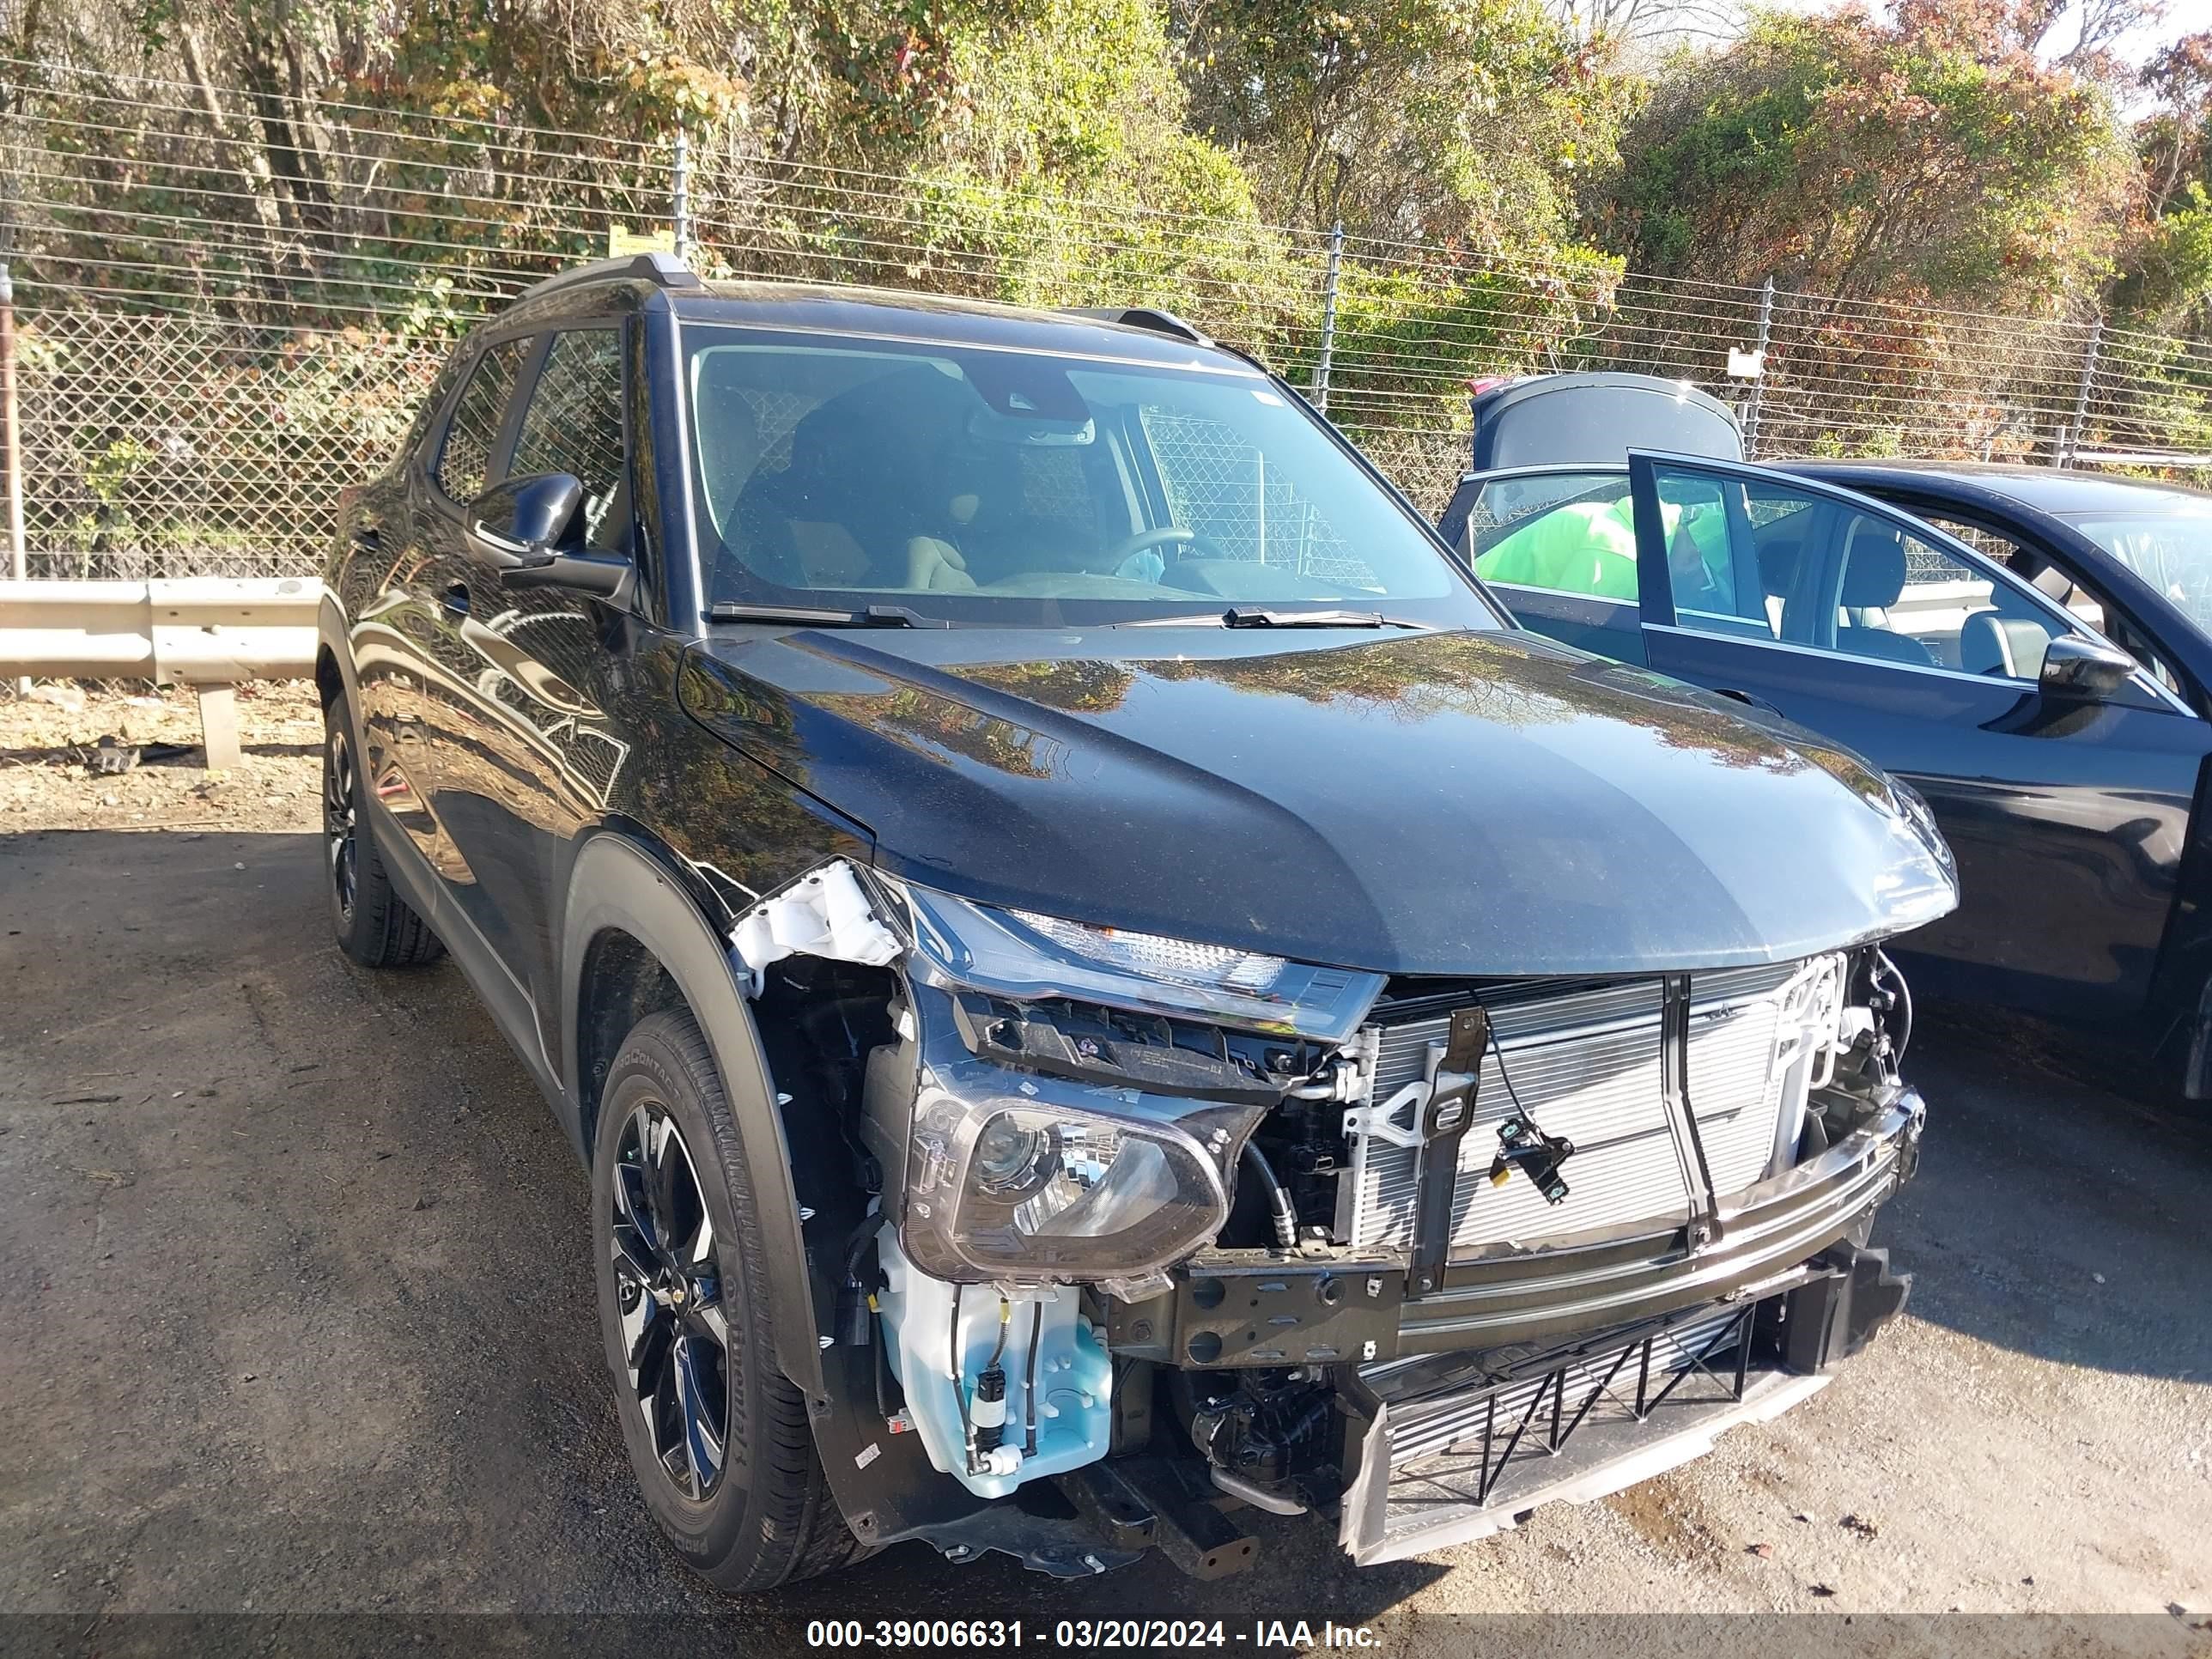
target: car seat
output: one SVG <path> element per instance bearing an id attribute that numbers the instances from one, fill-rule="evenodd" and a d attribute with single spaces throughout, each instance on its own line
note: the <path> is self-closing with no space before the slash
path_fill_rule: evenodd
<path id="1" fill-rule="evenodd" d="M 961 416 L 945 405 L 961 396 L 961 387 L 932 368 L 901 371 L 851 387 L 819 404 L 793 428 L 788 465 L 779 472 L 756 471 L 739 500 L 738 529 L 741 565 L 786 586 L 806 587 L 889 587 L 912 586 L 911 540 L 941 529 L 922 504 L 938 495 L 933 455 L 921 452 Z M 932 569 L 957 568 L 957 549 L 953 560 L 937 562 Z"/>
<path id="2" fill-rule="evenodd" d="M 2033 619 L 2005 617 L 1994 607 L 1970 612 L 1962 623 L 1959 644 L 1961 667 L 1967 672 L 2033 681 L 2039 678 L 2050 637 L 2050 632 Z"/>
<path id="3" fill-rule="evenodd" d="M 1902 533 L 1894 528 L 1863 517 L 1854 523 L 1847 540 L 1838 603 L 1853 621 L 1837 629 L 1836 649 L 1848 654 L 1926 666 L 1940 665 L 1935 653 L 1919 640 L 1895 632 L 1887 623 L 1887 611 L 1901 597 L 1907 570 Z"/>

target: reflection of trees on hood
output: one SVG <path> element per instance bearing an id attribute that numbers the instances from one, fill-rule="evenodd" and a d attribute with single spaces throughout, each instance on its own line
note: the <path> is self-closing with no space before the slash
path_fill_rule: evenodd
<path id="1" fill-rule="evenodd" d="M 1248 692 L 1292 696 L 1316 704 L 1347 705 L 1408 722 L 1452 714 L 1515 727 L 1557 724 L 1583 717 L 1609 718 L 1642 727 L 1668 747 L 1702 753 L 1722 765 L 1787 775 L 1816 764 L 1869 799 L 1882 798 L 1881 781 L 1850 757 L 1799 733 L 1784 741 L 1710 696 L 1628 665 L 1557 655 L 1521 636 L 1473 632 L 1422 635 L 1338 647 L 1217 658 L 1162 659 L 1130 665 L 1095 658 L 984 664 L 958 671 L 969 682 L 1049 708 L 1077 714 L 1108 714 L 1121 707 L 1141 676 L 1168 682 L 1209 681 Z M 890 722 L 958 749 L 943 731 L 961 723 L 950 711 L 935 711 L 916 726 L 917 709 Z M 1036 737 L 1019 726 L 1007 725 L 1026 744 Z M 1004 754 L 1005 739 L 992 737 L 991 752 Z"/>
<path id="2" fill-rule="evenodd" d="M 1065 744 L 1049 735 L 928 691 L 911 687 L 901 687 L 881 694 L 827 693 L 817 700 L 823 708 L 930 758 L 943 762 L 947 751 L 1009 775 L 1039 779 L 1052 775 L 1065 751 Z"/>
<path id="3" fill-rule="evenodd" d="M 1146 673 L 1169 681 L 1212 680 L 1243 690 L 1292 696 L 1311 702 L 1348 704 L 1411 722 L 1453 713 L 1514 726 L 1563 721 L 1578 712 L 1559 691 L 1562 680 L 1543 659 L 1534 659 L 1492 635 L 1462 632 L 1330 648 L 1219 659 L 1160 660 L 1145 664 Z"/>
<path id="4" fill-rule="evenodd" d="M 1553 724 L 1583 717 L 1613 718 L 1647 730 L 1666 746 L 1701 753 L 1723 765 L 1788 775 L 1817 763 L 1864 795 L 1868 791 L 1846 775 L 1856 764 L 1832 750 L 1800 756 L 1778 738 L 1702 694 L 1637 669 L 1604 661 L 1577 662 L 1502 635 L 1470 633 L 1418 637 L 1348 647 L 1226 659 L 1163 661 L 1146 665 L 1145 672 L 1164 680 L 1212 679 L 1246 690 L 1281 692 L 1318 702 L 1351 702 L 1412 721 L 1451 713 L 1514 726 Z"/>
<path id="5" fill-rule="evenodd" d="M 1805 770 L 1809 760 L 1850 783 L 1840 770 L 1809 752 L 1797 738 L 1786 740 L 1748 718 L 1752 710 L 1636 668 L 1608 662 L 1591 664 L 1577 672 L 1576 678 L 1604 687 L 1616 696 L 1608 710 L 1616 717 L 1651 732 L 1664 746 L 1701 752 L 1721 764 L 1786 775 Z"/>
<path id="6" fill-rule="evenodd" d="M 973 683 L 1056 709 L 1076 713 L 1107 713 L 1121 707 L 1135 679 L 1134 672 L 1122 663 L 1097 659 L 1068 659 L 982 665 L 958 671 L 963 678 Z"/>

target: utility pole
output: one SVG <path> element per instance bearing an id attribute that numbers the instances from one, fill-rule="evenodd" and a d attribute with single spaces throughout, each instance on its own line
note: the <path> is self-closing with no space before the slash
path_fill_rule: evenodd
<path id="1" fill-rule="evenodd" d="M 1340 219 L 1332 226 L 1324 280 L 1321 349 L 1310 380 L 1310 399 L 1317 410 L 1326 412 L 1335 334 L 1344 229 Z"/>

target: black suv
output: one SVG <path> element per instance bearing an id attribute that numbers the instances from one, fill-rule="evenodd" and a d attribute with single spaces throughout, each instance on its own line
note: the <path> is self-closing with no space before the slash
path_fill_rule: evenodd
<path id="1" fill-rule="evenodd" d="M 1718 699 L 1516 627 L 1401 497 L 1282 380 L 1163 313 L 1052 313 L 856 290 L 708 284 L 659 256 L 586 268 L 539 285 L 456 352 L 388 474 L 347 499 L 320 618 L 331 915 L 347 954 L 372 968 L 456 957 L 589 1164 L 605 1352 L 646 1504 L 685 1560 L 724 1588 L 763 1589 L 914 1537 L 959 1560 L 998 1549 L 1054 1574 L 1098 1572 L 1157 1546 L 1202 1576 L 1248 1562 L 1260 1511 L 1328 1515 L 1358 1560 L 1383 1560 L 1495 1531 L 1543 1500 L 1609 1491 L 1808 1393 L 1901 1304 L 1870 1217 L 1914 1165 L 1923 1107 L 1897 1075 L 1911 1005 L 1881 943 L 1955 903 L 1950 856 L 1919 802 L 1844 751 Z"/>

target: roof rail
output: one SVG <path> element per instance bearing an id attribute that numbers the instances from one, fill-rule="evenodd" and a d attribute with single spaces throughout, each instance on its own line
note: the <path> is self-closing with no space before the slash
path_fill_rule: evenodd
<path id="1" fill-rule="evenodd" d="M 591 262 L 558 273 L 528 288 L 517 296 L 518 301 L 534 299 L 548 294 L 594 283 L 621 280 L 642 280 L 667 289 L 702 287 L 702 280 L 676 255 L 659 251 Z"/>
<path id="2" fill-rule="evenodd" d="M 1177 337 L 1200 346 L 1212 347 L 1218 343 L 1189 323 L 1170 313 L 1157 307 L 1062 307 L 1062 314 L 1142 329 Z"/>

